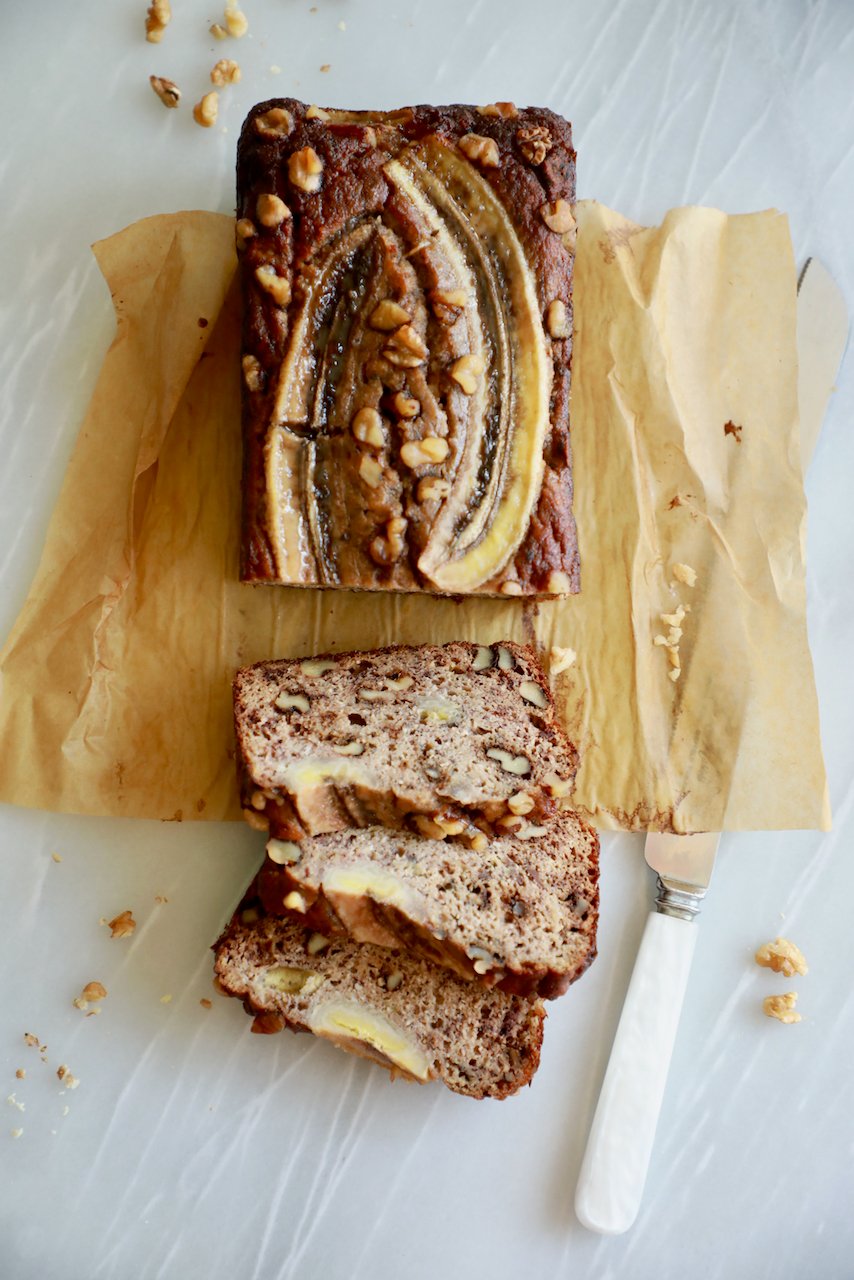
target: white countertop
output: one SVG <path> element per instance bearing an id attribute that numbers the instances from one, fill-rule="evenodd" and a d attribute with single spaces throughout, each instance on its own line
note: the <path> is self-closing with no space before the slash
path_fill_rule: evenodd
<path id="1" fill-rule="evenodd" d="M 0 1275 L 5 1280 L 223 1280 L 559 1277 L 646 1280 L 848 1280 L 854 1273 L 854 1008 L 850 919 L 854 888 L 854 501 L 854 375 L 847 361 L 807 481 L 809 503 L 809 612 L 835 832 L 726 836 L 706 905 L 643 1210 L 629 1235 L 604 1240 L 581 1229 L 571 1208 L 579 1161 L 652 889 L 638 836 L 603 838 L 600 957 L 583 981 L 550 1009 L 542 1066 L 531 1089 L 510 1102 L 473 1104 L 436 1087 L 390 1086 L 384 1074 L 306 1037 L 253 1037 L 240 1006 L 212 995 L 209 946 L 257 864 L 259 837 L 241 825 L 108 822 L 0 808 L 0 1070 L 5 1123 L 0 1128 Z M 25 595 L 76 433 L 113 327 L 110 304 L 87 245 L 146 214 L 185 208 L 232 209 L 235 139 L 250 104 L 278 93 L 350 107 L 504 99 L 549 105 L 572 119 L 579 156 L 579 196 L 598 198 L 639 221 L 653 221 L 677 203 L 710 203 L 733 213 L 776 206 L 790 213 L 797 258 L 818 254 L 854 299 L 854 10 L 845 2 L 544 3 L 351 0 L 245 0 L 250 35 L 218 44 L 206 33 L 219 8 L 181 0 L 161 46 L 143 41 L 144 0 L 77 6 L 44 0 L 3 11 L 0 386 L 0 634 L 5 636 Z M 189 116 L 215 59 L 228 56 L 243 65 L 242 84 L 222 91 L 219 126 L 202 132 Z M 752 950 L 779 931 L 795 939 L 809 958 L 810 975 L 789 982 L 754 966 Z M 799 990 L 803 1023 L 788 1028 L 762 1017 L 761 997 L 793 986 Z M 146 83 L 150 72 L 172 77 L 185 91 L 181 110 L 167 113 Z M 93 978 L 110 990 L 100 1017 L 86 1019 L 70 1001 Z M 139 925 L 133 940 L 112 941 L 98 921 L 131 906 Z M 82 1083 L 62 1095 L 54 1070 L 64 1061 Z M 26 1030 L 46 1041 L 48 1065 L 22 1039 Z"/>

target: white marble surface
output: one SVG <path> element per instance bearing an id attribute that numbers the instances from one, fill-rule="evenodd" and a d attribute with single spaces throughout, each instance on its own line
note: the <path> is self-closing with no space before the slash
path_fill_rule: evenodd
<path id="1" fill-rule="evenodd" d="M 705 911 L 643 1211 L 628 1236 L 603 1240 L 582 1230 L 571 1206 L 581 1152 L 652 889 L 637 837 L 604 839 L 600 957 L 584 981 L 551 1009 L 542 1067 L 531 1090 L 505 1104 L 473 1104 L 437 1088 L 391 1087 L 381 1072 L 306 1038 L 252 1036 L 236 1002 L 198 1003 L 211 992 L 208 947 L 256 863 L 259 840 L 243 827 L 67 819 L 8 807 L 0 811 L 0 1076 L 25 1111 L 5 1102 L 0 1137 L 0 1275 L 5 1280 L 188 1280 L 317 1278 L 538 1277 L 846 1280 L 854 1274 L 854 1001 L 851 984 L 854 808 L 854 588 L 854 376 L 847 362 L 809 476 L 809 614 L 835 823 L 835 832 L 728 836 Z M 797 256 L 821 255 L 851 301 L 854 294 L 854 10 L 845 0 L 591 3 L 322 0 L 245 0 L 251 34 L 240 43 L 216 44 L 206 34 L 218 6 L 174 0 L 175 19 L 159 48 L 141 39 L 145 0 L 79 5 L 46 0 L 3 7 L 0 413 L 0 633 L 6 633 L 24 597 L 83 410 L 112 330 L 109 299 L 86 246 L 144 214 L 186 208 L 231 209 L 234 142 L 247 107 L 278 92 L 346 106 L 391 106 L 414 101 L 542 101 L 574 120 L 581 196 L 595 196 L 643 222 L 684 201 L 743 211 L 774 205 L 790 212 Z M 754 946 L 781 930 L 797 939 L 811 963 L 798 985 L 804 1022 L 786 1028 L 761 1016 L 761 996 L 789 987 L 751 964 Z M 192 104 L 217 56 L 236 56 L 244 81 L 223 93 L 219 127 L 204 133 L 185 110 L 165 112 L 146 84 L 150 71 L 173 77 Z M 92 978 L 110 989 L 102 1016 L 85 1020 L 70 1000 Z M 140 925 L 133 940 L 111 941 L 97 921 L 131 906 Z M 63 1096 L 53 1071 L 65 1061 L 82 1083 Z M 49 1067 L 21 1039 L 27 1030 L 47 1041 Z"/>

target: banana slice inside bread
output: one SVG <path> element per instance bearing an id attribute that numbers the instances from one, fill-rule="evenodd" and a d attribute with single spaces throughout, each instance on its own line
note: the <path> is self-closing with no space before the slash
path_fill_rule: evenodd
<path id="1" fill-rule="evenodd" d="M 252 887 L 214 948 L 219 989 L 242 1000 L 248 1012 L 255 1014 L 257 1030 L 307 1030 L 390 1070 L 391 1074 L 421 1083 L 438 1078 L 453 1091 L 473 1098 L 505 1098 L 530 1081 L 539 1063 L 545 1012 L 542 1003 L 462 980 L 423 959 L 339 937 L 328 939 L 307 929 L 292 919 L 267 916 Z"/>

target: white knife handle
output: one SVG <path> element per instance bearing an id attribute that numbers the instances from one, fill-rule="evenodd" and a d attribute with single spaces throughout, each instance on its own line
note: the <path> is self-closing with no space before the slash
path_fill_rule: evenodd
<path id="1" fill-rule="evenodd" d="M 625 1232 L 637 1218 L 697 936 L 697 924 L 656 912 L 648 918 L 618 1026 L 580 1172 L 575 1201 L 576 1215 L 586 1228 L 606 1235 Z"/>

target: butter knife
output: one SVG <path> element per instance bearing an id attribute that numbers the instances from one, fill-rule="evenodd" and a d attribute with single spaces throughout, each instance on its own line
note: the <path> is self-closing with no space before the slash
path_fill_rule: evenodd
<path id="1" fill-rule="evenodd" d="M 639 1211 L 697 935 L 696 918 L 711 878 L 721 833 L 704 833 L 680 836 L 663 833 L 648 833 L 645 844 L 645 859 L 657 876 L 656 910 L 648 917 L 606 1071 L 579 1176 L 575 1202 L 576 1215 L 586 1228 L 604 1234 L 621 1234 L 632 1225 Z M 812 456 L 848 337 L 848 318 L 844 299 L 829 273 L 816 258 L 808 259 L 798 280 L 797 332 L 801 452 L 804 472 Z"/>

